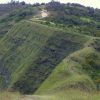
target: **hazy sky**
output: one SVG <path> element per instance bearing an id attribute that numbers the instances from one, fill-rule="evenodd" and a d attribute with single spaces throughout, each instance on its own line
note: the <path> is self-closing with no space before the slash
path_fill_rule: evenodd
<path id="1" fill-rule="evenodd" d="M 54 1 L 58 1 L 66 3 L 69 2 L 74 3 L 78 3 L 82 4 L 86 6 L 90 6 L 96 8 L 100 8 L 100 0 L 56 0 Z M 52 0 L 24 0 L 25 2 L 30 3 L 32 3 L 41 2 L 39 3 L 44 2 L 48 2 Z M 0 3 L 3 3 L 11 1 L 12 0 L 0 0 Z M 23 1 L 23 0 L 19 0 L 19 1 Z M 17 1 L 18 0 L 16 0 L 16 1 Z"/>

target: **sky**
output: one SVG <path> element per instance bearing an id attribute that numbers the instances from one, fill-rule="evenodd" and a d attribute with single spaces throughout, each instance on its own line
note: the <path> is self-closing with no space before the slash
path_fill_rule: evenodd
<path id="1" fill-rule="evenodd" d="M 59 1 L 65 3 L 69 3 L 67 2 L 74 3 L 78 3 L 83 5 L 92 7 L 96 8 L 100 8 L 100 0 L 56 0 L 54 1 Z M 38 2 L 40 3 L 45 2 L 47 3 L 48 2 L 52 0 L 18 0 L 20 1 L 25 1 L 27 3 L 33 3 L 31 4 Z M 0 0 L 0 3 L 4 3 L 9 2 L 12 0 Z M 17 0 L 16 0 L 16 1 L 17 1 Z"/>

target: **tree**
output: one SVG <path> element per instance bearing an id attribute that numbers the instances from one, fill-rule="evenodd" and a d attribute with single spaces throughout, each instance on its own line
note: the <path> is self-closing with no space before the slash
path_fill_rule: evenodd
<path id="1" fill-rule="evenodd" d="M 21 5 L 23 5 L 27 4 L 23 1 L 19 3 L 23 4 Z"/>

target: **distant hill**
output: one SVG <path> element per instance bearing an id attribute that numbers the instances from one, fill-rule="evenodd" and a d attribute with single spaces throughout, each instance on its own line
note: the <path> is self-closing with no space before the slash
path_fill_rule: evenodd
<path id="1" fill-rule="evenodd" d="M 57 24 L 63 24 L 63 27 L 67 26 L 68 27 L 74 29 L 74 32 L 76 29 L 79 33 L 84 34 L 95 36 L 100 36 L 100 9 L 95 9 L 90 7 L 86 7 L 78 4 L 69 4 L 71 3 L 66 4 L 62 4 L 58 2 L 51 2 L 46 5 L 46 9 L 51 13 L 49 17 L 46 18 L 47 21 L 49 21 L 53 22 Z"/>
<path id="2" fill-rule="evenodd" d="M 19 9 L 21 9 L 29 6 L 26 4 L 27 5 L 23 5 L 19 3 L 12 4 L 10 3 L 8 4 L 0 4 L 0 16 L 5 15 L 7 15 L 14 10 Z"/>

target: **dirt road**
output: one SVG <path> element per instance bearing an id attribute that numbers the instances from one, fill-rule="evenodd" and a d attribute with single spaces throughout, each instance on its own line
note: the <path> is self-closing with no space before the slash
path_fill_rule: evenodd
<path id="1" fill-rule="evenodd" d="M 41 17 L 44 18 L 48 16 L 49 14 L 47 10 L 42 10 L 41 13 Z"/>

